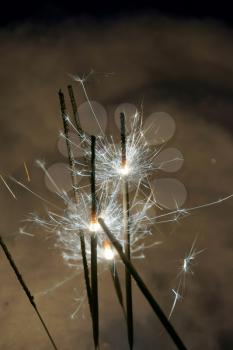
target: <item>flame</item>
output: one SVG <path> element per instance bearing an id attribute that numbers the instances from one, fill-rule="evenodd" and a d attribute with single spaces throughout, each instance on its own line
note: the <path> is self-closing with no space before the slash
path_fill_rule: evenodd
<path id="1" fill-rule="evenodd" d="M 95 216 L 94 218 L 91 219 L 91 222 L 89 226 L 89 230 L 92 232 L 96 232 L 99 231 L 100 227 L 100 225 L 97 220 Z"/>
<path id="2" fill-rule="evenodd" d="M 126 162 L 122 162 L 120 168 L 119 167 L 118 172 L 123 176 L 125 176 L 129 174 L 130 169 L 127 165 Z"/>
<path id="3" fill-rule="evenodd" d="M 112 249 L 109 241 L 108 240 L 104 240 L 103 245 L 104 251 L 103 253 L 106 260 L 112 260 L 114 257 L 114 253 Z"/>

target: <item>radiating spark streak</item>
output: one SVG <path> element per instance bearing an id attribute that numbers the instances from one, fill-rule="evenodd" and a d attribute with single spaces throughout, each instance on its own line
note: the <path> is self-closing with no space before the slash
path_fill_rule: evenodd
<path id="1" fill-rule="evenodd" d="M 60 133 L 60 137 L 64 139 L 67 143 L 68 141 L 71 146 L 77 149 L 78 149 L 83 152 L 84 150 L 83 146 L 82 145 L 83 141 L 79 144 L 77 144 L 71 140 L 71 139 L 67 137 L 61 132 Z M 76 163 L 82 166 L 86 166 L 86 164 L 85 163 L 81 163 L 80 161 L 75 160 Z M 69 124 L 73 125 L 72 124 L 71 121 Z"/>
<path id="2" fill-rule="evenodd" d="M 157 203 L 154 192 L 151 186 L 148 176 L 146 176 L 147 183 L 149 187 L 151 193 L 155 204 L 158 209 L 163 210 L 163 208 Z"/>
<path id="3" fill-rule="evenodd" d="M 190 211 L 206 207 L 221 203 L 224 201 L 225 201 L 233 197 L 233 194 L 230 195 L 226 196 L 228 197 L 224 197 L 212 202 L 200 205 L 195 207 L 189 208 L 186 210 Z"/>
<path id="4" fill-rule="evenodd" d="M 72 122 L 69 115 L 67 113 L 66 117 L 67 121 L 76 133 L 80 136 L 81 136 L 79 131 L 76 127 Z M 59 134 L 59 135 L 64 138 L 67 139 L 63 132 L 61 130 Z M 76 147 L 78 147 L 77 145 Z"/>
<path id="5" fill-rule="evenodd" d="M 136 188 L 136 189 L 133 200 L 132 201 L 132 205 L 135 203 L 138 196 L 138 195 L 140 188 L 141 183 L 141 179 L 140 179 Z"/>
<path id="6" fill-rule="evenodd" d="M 45 167 L 44 163 L 40 160 L 36 160 L 36 165 L 41 168 L 51 183 L 56 189 L 59 195 L 63 198 L 64 194 L 64 191 L 59 188 L 54 180 Z"/>
<path id="7" fill-rule="evenodd" d="M 47 289 L 43 291 L 39 292 L 34 295 L 35 298 L 40 298 L 38 297 L 44 296 L 52 292 L 66 284 L 68 282 L 72 280 L 80 274 L 80 271 L 76 272 L 71 275 L 68 277 L 59 282 L 55 283 L 52 287 L 50 287 Z"/>
<path id="8" fill-rule="evenodd" d="M 17 199 L 15 195 L 9 186 L 6 182 L 1 174 L 0 173 L 0 177 L 5 186 L 11 194 L 15 200 L 16 199 Z"/>
<path id="9" fill-rule="evenodd" d="M 19 228 L 19 232 L 20 234 L 29 236 L 34 237 L 34 234 L 27 232 L 26 233 L 24 226 L 23 228 Z"/>
<path id="10" fill-rule="evenodd" d="M 193 272 L 191 268 L 193 264 L 194 259 L 200 254 L 204 251 L 204 249 L 197 251 L 196 252 L 195 247 L 197 240 L 197 236 L 196 236 L 193 242 L 188 254 L 182 259 L 182 263 L 180 267 L 180 271 L 177 276 L 178 277 L 180 276 L 177 289 L 171 289 L 175 296 L 174 299 L 169 315 L 169 320 L 172 315 L 178 300 L 182 299 L 185 292 L 185 288 L 186 276 L 188 274 L 193 274 Z M 180 292 L 181 290 L 182 294 Z"/>
<path id="11" fill-rule="evenodd" d="M 104 133 L 102 128 L 98 120 L 98 117 L 97 117 L 95 112 L 89 99 L 89 97 L 86 90 L 84 82 L 84 79 L 79 78 L 81 77 L 75 76 L 74 75 L 72 76 L 74 80 L 80 83 L 83 90 L 84 94 L 89 106 L 92 113 L 99 128 L 103 136 L 104 136 Z"/>
<path id="12" fill-rule="evenodd" d="M 80 293 L 81 295 L 82 296 L 77 298 L 77 297 L 74 299 L 77 303 L 78 301 L 78 306 L 75 310 L 70 316 L 71 319 L 74 319 L 75 317 L 79 312 L 85 301 L 86 297 L 85 289 L 83 287 Z"/>
<path id="13" fill-rule="evenodd" d="M 150 218 L 156 220 L 156 224 L 157 222 L 158 224 L 157 219 L 158 219 L 176 214 L 183 215 L 188 215 L 190 211 L 193 211 L 198 209 L 207 207 L 216 205 L 217 204 L 222 203 L 222 202 L 227 200 L 233 197 L 233 194 L 232 194 L 225 197 L 215 201 L 200 205 L 192 207 L 179 209 L 155 216 L 156 217 Z"/>
<path id="14" fill-rule="evenodd" d="M 143 243 L 139 246 L 136 248 L 134 248 L 134 253 L 141 250 L 147 249 L 153 247 L 157 245 L 159 245 L 163 243 L 162 241 L 158 241 L 154 242 L 152 244 L 146 245 Z"/>
<path id="15" fill-rule="evenodd" d="M 185 159 L 177 157 L 170 160 L 164 161 L 162 161 L 162 162 L 158 164 L 158 168 L 156 169 L 162 169 L 164 165 L 172 163 L 176 161 L 182 161 Z"/>
<path id="16" fill-rule="evenodd" d="M 31 180 L 29 174 L 28 168 L 25 161 L 24 162 L 24 167 L 27 178 L 27 181 L 30 182 Z"/>
<path id="17" fill-rule="evenodd" d="M 70 319 L 71 317 L 72 321 L 79 312 L 84 302 L 85 298 L 85 295 L 82 300 L 82 298 L 76 299 L 76 301 L 79 301 L 79 304 L 75 311 L 70 315 Z"/>
<path id="18" fill-rule="evenodd" d="M 60 210 L 62 209 L 60 208 L 53 203 L 47 200 L 38 194 L 33 191 L 25 185 L 14 178 L 12 177 L 10 177 L 11 180 L 31 193 L 36 197 L 43 201 L 44 202 Z"/>
<path id="19" fill-rule="evenodd" d="M 177 301 L 181 300 L 183 298 L 181 294 L 179 294 L 179 285 L 177 290 L 173 289 L 172 290 L 173 294 L 174 292 L 174 300 L 172 306 L 172 307 L 169 314 L 168 319 L 170 319 L 172 315 L 174 310 L 177 303 Z"/>

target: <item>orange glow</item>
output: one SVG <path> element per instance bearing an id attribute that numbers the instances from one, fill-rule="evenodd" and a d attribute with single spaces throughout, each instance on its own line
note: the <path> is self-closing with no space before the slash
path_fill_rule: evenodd
<path id="1" fill-rule="evenodd" d="M 104 256 L 106 260 L 112 260 L 114 257 L 114 253 L 112 249 L 109 241 L 108 240 L 104 240 L 103 244 L 104 250 Z"/>

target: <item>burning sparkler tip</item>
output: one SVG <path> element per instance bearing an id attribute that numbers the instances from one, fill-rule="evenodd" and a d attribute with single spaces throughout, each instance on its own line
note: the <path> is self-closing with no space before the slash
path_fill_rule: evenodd
<path id="1" fill-rule="evenodd" d="M 119 174 L 123 176 L 127 176 L 129 174 L 130 170 L 130 168 L 125 164 L 126 165 L 121 165 L 121 166 L 118 170 Z"/>
<path id="2" fill-rule="evenodd" d="M 111 246 L 109 241 L 107 240 L 106 239 L 103 243 L 103 250 L 104 248 L 103 254 L 105 259 L 108 260 L 113 260 L 114 258 L 114 253 Z"/>
<path id="3" fill-rule="evenodd" d="M 96 221 L 92 221 L 89 226 L 89 231 L 94 232 L 95 232 L 99 231 L 101 227 L 99 223 Z"/>

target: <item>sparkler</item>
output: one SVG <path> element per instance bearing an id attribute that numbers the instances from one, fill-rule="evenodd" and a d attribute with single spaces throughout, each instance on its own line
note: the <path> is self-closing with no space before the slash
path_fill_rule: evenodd
<path id="1" fill-rule="evenodd" d="M 84 135 L 84 132 L 82 128 L 81 129 L 80 119 L 78 113 L 77 105 L 73 90 L 72 86 L 70 85 L 67 86 L 71 103 L 73 112 L 74 122 L 75 120 L 75 125 L 78 131 L 79 135 L 81 138 L 82 139 Z"/>
<path id="2" fill-rule="evenodd" d="M 62 117 L 64 126 L 64 131 L 66 136 L 68 153 L 70 166 L 71 168 L 71 175 L 73 187 L 75 203 L 76 205 L 76 210 L 78 210 L 77 205 L 78 207 L 78 202 L 79 200 L 77 194 L 77 186 L 75 174 L 75 166 L 74 159 L 70 145 L 69 140 L 69 130 L 67 121 L 66 116 L 66 110 L 64 96 L 60 90 L 59 92 L 59 96 L 61 108 Z M 85 241 L 84 236 L 82 230 L 80 230 L 79 233 L 82 257 L 85 281 L 89 304 L 90 310 L 91 315 L 92 313 L 92 299 L 90 283 L 89 276 L 89 272 L 87 262 L 86 254 Z"/>
<path id="3" fill-rule="evenodd" d="M 17 278 L 27 297 L 29 301 L 37 315 L 49 339 L 52 345 L 55 350 L 59 350 L 58 349 L 53 338 L 48 329 L 45 322 L 40 313 L 36 304 L 34 300 L 34 298 L 27 286 L 21 274 L 20 273 L 14 260 L 1 236 L 0 237 L 0 244 L 3 250 L 5 255 L 11 266 Z"/>
<path id="4" fill-rule="evenodd" d="M 91 136 L 91 199 L 92 203 L 91 208 L 91 223 L 90 227 L 91 235 L 91 277 L 92 299 L 92 311 L 93 329 L 93 333 L 96 350 L 99 345 L 99 322 L 98 299 L 98 285 L 97 262 L 97 234 L 99 226 L 96 215 L 96 199 L 95 176 L 95 146 L 96 140 L 95 136 Z"/>
<path id="5" fill-rule="evenodd" d="M 131 250 L 130 248 L 131 244 L 130 239 L 130 235 L 129 214 L 130 216 L 129 207 L 129 196 L 127 176 L 129 172 L 129 169 L 127 164 L 126 151 L 126 140 L 125 121 L 125 117 L 122 112 L 120 116 L 121 126 L 121 149 L 122 153 L 121 162 L 122 187 L 123 211 L 124 240 L 124 250 L 129 261 L 131 257 Z M 128 334 L 128 338 L 130 349 L 134 348 L 133 347 L 133 318 L 132 295 L 132 287 L 131 276 L 127 268 L 125 271 L 126 299 L 127 321 Z"/>
<path id="6" fill-rule="evenodd" d="M 105 248 L 105 258 L 108 260 L 110 260 L 110 270 L 116 293 L 117 297 L 123 312 L 124 317 L 126 318 L 126 314 L 124 304 L 121 286 L 119 277 L 117 272 L 115 259 L 114 258 L 114 252 L 110 244 L 110 241 L 106 240 L 105 241 L 106 243 L 104 244 L 108 247 Z"/>

